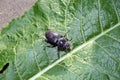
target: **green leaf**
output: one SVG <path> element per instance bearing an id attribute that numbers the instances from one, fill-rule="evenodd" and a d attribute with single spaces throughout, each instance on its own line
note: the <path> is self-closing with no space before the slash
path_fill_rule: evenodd
<path id="1" fill-rule="evenodd" d="M 34 6 L 20 18 L 13 20 L 1 31 L 0 36 L 0 71 L 6 63 L 10 63 L 8 67 L 0 76 L 0 80 L 28 80 L 28 79 L 32 80 L 36 79 L 37 80 L 119 80 L 120 78 L 120 35 L 120 4 L 119 6 L 120 0 L 38 0 Z M 71 52 L 67 53 L 65 52 L 61 52 L 61 58 L 57 60 L 57 48 L 50 48 L 45 46 L 50 45 L 44 41 L 44 35 L 47 29 L 51 29 L 63 35 L 67 32 L 67 37 L 68 39 L 72 38 L 71 42 L 72 48 Z"/>

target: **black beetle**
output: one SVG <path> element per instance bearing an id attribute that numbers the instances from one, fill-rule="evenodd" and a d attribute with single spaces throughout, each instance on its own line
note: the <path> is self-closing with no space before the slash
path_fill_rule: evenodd
<path id="1" fill-rule="evenodd" d="M 56 47 L 56 45 L 58 49 L 57 56 L 58 54 L 58 58 L 60 58 L 60 51 L 66 51 L 66 52 L 70 51 L 70 47 L 71 47 L 69 42 L 68 41 L 67 37 L 66 39 L 65 36 L 63 36 L 60 34 L 51 30 L 49 30 L 45 33 L 46 41 L 46 42 L 51 44 L 53 46 L 51 47 Z"/>

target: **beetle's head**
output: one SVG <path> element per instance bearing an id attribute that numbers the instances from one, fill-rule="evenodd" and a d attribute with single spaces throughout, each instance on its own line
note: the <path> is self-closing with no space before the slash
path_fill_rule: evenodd
<path id="1" fill-rule="evenodd" d="M 65 38 L 61 38 L 61 40 L 60 38 L 57 44 L 59 48 L 60 47 L 62 49 L 63 49 L 68 52 L 69 50 L 70 52 L 70 44 Z"/>
<path id="2" fill-rule="evenodd" d="M 68 53 L 70 50 L 71 46 L 69 42 L 66 42 L 64 46 L 65 46 L 65 49 Z"/>

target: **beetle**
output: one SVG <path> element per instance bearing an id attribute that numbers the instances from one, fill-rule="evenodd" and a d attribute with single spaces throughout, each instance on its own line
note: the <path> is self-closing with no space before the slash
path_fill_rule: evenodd
<path id="1" fill-rule="evenodd" d="M 66 37 L 58 33 L 51 30 L 48 30 L 45 34 L 46 39 L 45 40 L 46 42 L 52 45 L 52 47 L 56 47 L 57 45 L 57 53 L 59 59 L 60 57 L 60 51 L 64 51 L 69 52 L 71 47 L 70 43 L 67 38 L 64 38 Z"/>

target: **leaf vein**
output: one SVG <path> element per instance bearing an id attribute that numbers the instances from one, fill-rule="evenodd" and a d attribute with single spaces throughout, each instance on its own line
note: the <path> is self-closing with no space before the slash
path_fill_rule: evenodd
<path id="1" fill-rule="evenodd" d="M 23 78 L 22 78 L 21 74 L 20 74 L 19 69 L 17 68 L 17 66 L 16 66 L 16 54 L 18 54 L 16 53 L 16 46 L 13 48 L 13 50 L 15 54 L 15 61 L 14 64 L 16 69 L 16 71 L 20 79 L 20 80 L 23 80 Z M 17 44 L 16 44 L 17 45 Z"/>
<path id="2" fill-rule="evenodd" d="M 118 41 L 117 38 L 114 37 L 110 35 L 106 34 L 105 33 L 106 36 L 120 43 L 119 39 Z"/>
<path id="3" fill-rule="evenodd" d="M 104 49 L 105 48 L 101 46 L 98 42 L 93 42 L 104 51 L 105 51 L 106 54 L 112 59 L 116 62 L 119 63 L 120 63 L 120 62 L 118 62 L 118 60 L 112 56 L 110 52 L 108 50 Z"/>
<path id="4" fill-rule="evenodd" d="M 120 21 L 119 16 L 117 11 L 117 7 L 115 5 L 114 1 L 112 0 L 113 5 L 115 12 L 118 22 Z"/>
<path id="5" fill-rule="evenodd" d="M 94 65 L 82 60 L 82 61 L 79 60 L 81 59 L 80 56 L 76 55 L 78 56 L 74 56 L 79 59 L 76 60 L 79 62 L 83 62 L 81 63 L 85 62 L 83 63 L 86 64 L 92 68 L 93 70 L 93 68 L 99 72 L 101 73 L 108 74 L 118 79 L 120 78 L 110 73 L 105 70 L 101 69 L 103 68 L 99 66 L 99 68 Z"/>
<path id="6" fill-rule="evenodd" d="M 65 28 L 65 32 L 67 32 L 67 13 L 68 7 L 70 3 L 70 0 L 69 0 L 65 6 L 66 6 L 65 11 L 65 23 L 64 21 Z"/>
<path id="7" fill-rule="evenodd" d="M 82 25 L 83 21 L 81 20 L 83 19 L 82 16 L 82 0 L 81 1 L 81 12 L 80 16 L 81 14 L 80 25 L 80 30 L 82 37 L 84 41 L 85 43 L 86 41 L 84 31 Z"/>
<path id="8" fill-rule="evenodd" d="M 62 65 L 58 64 L 60 66 L 66 69 L 71 73 L 74 74 L 79 77 L 80 80 L 80 78 L 78 74 L 74 72 Z"/>
<path id="9" fill-rule="evenodd" d="M 103 28 L 100 16 L 101 7 L 100 9 L 101 6 L 100 3 L 100 0 L 98 0 L 98 19 L 100 26 L 101 32 L 103 32 Z"/>
<path id="10" fill-rule="evenodd" d="M 40 69 L 39 65 L 36 55 L 37 54 L 35 50 L 34 49 L 33 47 L 33 51 L 36 64 L 40 72 L 41 68 Z"/>
<path id="11" fill-rule="evenodd" d="M 51 80 L 48 78 L 43 76 L 39 76 L 45 79 L 46 80 Z"/>

